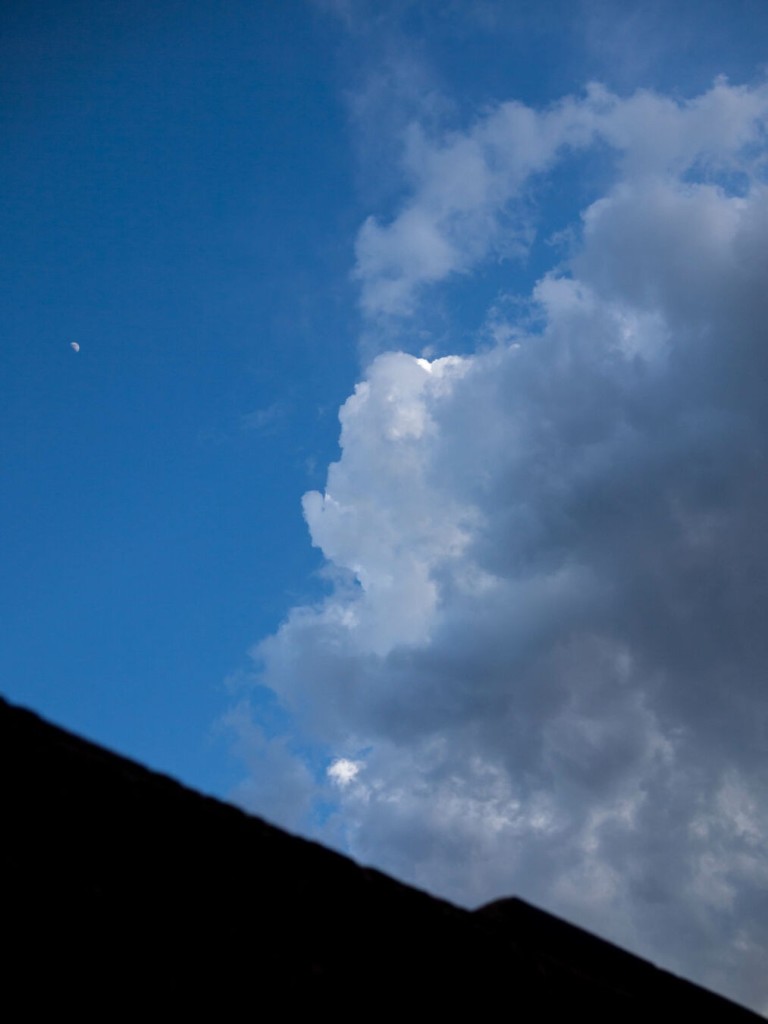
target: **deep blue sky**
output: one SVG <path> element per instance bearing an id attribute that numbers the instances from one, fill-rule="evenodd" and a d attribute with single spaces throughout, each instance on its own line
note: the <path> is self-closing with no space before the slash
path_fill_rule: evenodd
<path id="1" fill-rule="evenodd" d="M 304 5 L 74 4 L 8 5 L 3 16 L 2 294 L 3 539 L 2 614 L 5 630 L 2 670 L 6 694 L 102 741 L 207 788 L 223 786 L 205 737 L 224 702 L 222 684 L 255 637 L 274 628 L 317 561 L 307 542 L 298 498 L 310 483 L 317 484 L 336 443 L 336 411 L 357 373 L 353 334 L 354 300 L 348 276 L 355 217 L 343 102 L 335 83 L 333 25 Z"/>

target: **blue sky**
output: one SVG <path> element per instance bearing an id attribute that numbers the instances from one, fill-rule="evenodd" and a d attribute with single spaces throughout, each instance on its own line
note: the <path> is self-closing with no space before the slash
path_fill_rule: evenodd
<path id="1" fill-rule="evenodd" d="M 206 738 L 224 700 L 222 684 L 254 637 L 276 626 L 294 592 L 304 592 L 316 560 L 307 542 L 298 499 L 336 448 L 336 412 L 356 373 L 354 293 L 347 279 L 355 222 L 345 198 L 352 190 L 344 108 L 334 81 L 332 25 L 301 5 L 265 15 L 250 4 L 234 5 L 226 18 L 210 5 L 76 5 L 6 9 L 3 95 L 7 145 L 3 159 L 4 495 L 4 617 L 12 643 L 5 647 L 3 671 L 8 694 L 100 739 L 201 785 L 221 789 L 226 772 Z"/>
<path id="2" fill-rule="evenodd" d="M 7 4 L 2 35 L 2 374 L 2 673 L 5 695 L 88 737 L 468 906 L 512 891 L 752 1006 L 768 1008 L 763 965 L 768 944 L 765 647 L 761 614 L 766 590 L 765 270 L 768 9 L 761 3 L 372 3 Z"/>

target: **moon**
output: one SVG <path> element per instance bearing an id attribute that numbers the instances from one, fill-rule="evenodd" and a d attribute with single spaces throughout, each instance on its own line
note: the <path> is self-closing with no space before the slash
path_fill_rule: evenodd
<path id="1" fill-rule="evenodd" d="M 80 350 L 80 345 L 76 342 L 71 342 L 70 346 L 75 352 L 79 352 Z"/>

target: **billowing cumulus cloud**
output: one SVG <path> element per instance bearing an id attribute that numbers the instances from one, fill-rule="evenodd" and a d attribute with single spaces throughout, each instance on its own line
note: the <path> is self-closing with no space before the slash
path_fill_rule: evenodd
<path id="1" fill-rule="evenodd" d="M 513 892 L 752 1005 L 768 1006 L 764 967 L 768 944 L 768 732 L 766 600 L 768 596 L 768 190 L 765 183 L 767 92 L 716 84 L 704 95 L 684 103 L 644 92 L 622 100 L 596 87 L 545 112 L 504 103 L 461 133 L 428 139 L 414 128 L 409 153 L 410 196 L 390 220 L 369 219 L 359 232 L 357 257 L 363 307 L 370 316 L 406 315 L 424 290 L 525 243 L 522 212 L 530 180 L 591 146 L 599 149 L 612 176 L 602 196 L 580 213 L 571 260 L 542 278 L 517 319 L 492 314 L 493 342 L 468 355 L 425 360 L 405 351 L 380 354 L 341 411 L 341 458 L 329 468 L 326 490 L 305 495 L 304 510 L 311 537 L 326 557 L 331 590 L 321 603 L 294 608 L 279 631 L 256 649 L 262 681 L 294 716 L 297 734 L 329 753 L 315 796 L 332 807 L 318 828 L 357 857 L 468 905 Z"/>

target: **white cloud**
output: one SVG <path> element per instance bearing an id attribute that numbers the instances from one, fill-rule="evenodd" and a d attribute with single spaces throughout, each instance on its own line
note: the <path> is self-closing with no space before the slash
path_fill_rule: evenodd
<path id="1" fill-rule="evenodd" d="M 768 378 L 768 193 L 762 179 L 767 93 L 720 84 L 687 104 L 644 93 L 623 101 L 598 88 L 541 114 L 512 103 L 495 109 L 462 134 L 413 143 L 412 196 L 390 222 L 368 221 L 357 249 L 364 305 L 373 314 L 407 310 L 423 285 L 469 269 L 503 241 L 507 210 L 529 181 L 572 147 L 605 142 L 618 152 L 614 183 L 582 215 L 582 240 L 568 268 L 542 277 L 532 297 L 541 327 L 495 323 L 500 344 L 468 356 L 427 361 L 398 351 L 379 356 L 341 411 L 341 459 L 330 467 L 325 492 L 306 495 L 303 506 L 313 541 L 327 558 L 333 589 L 318 606 L 295 607 L 279 631 L 259 645 L 264 680 L 294 713 L 298 730 L 336 755 L 336 806 L 323 835 L 341 837 L 353 855 L 470 905 L 512 891 L 752 1005 L 766 1005 L 768 795 L 765 602 L 768 595 L 768 419 L 765 395 Z M 364 774 L 345 770 L 343 750 L 366 750 Z"/>
<path id="2" fill-rule="evenodd" d="M 346 758 L 338 758 L 331 763 L 327 770 L 327 774 L 332 781 L 342 789 L 354 781 L 359 772 L 361 767 L 360 763 Z"/>
<path id="3" fill-rule="evenodd" d="M 626 179 L 683 174 L 694 168 L 712 172 L 730 168 L 754 174 L 756 158 L 745 151 L 760 140 L 768 93 L 717 82 L 707 94 L 683 103 L 644 90 L 623 101 L 599 85 L 590 85 L 582 99 L 567 98 L 541 114 L 516 101 L 499 104 L 467 130 L 429 138 L 417 124 L 406 132 L 404 171 L 413 184 L 412 196 L 388 223 L 369 216 L 357 240 L 357 275 L 360 280 L 362 308 L 368 316 L 410 314 L 422 288 L 458 272 L 468 271 L 494 249 L 506 254 L 524 252 L 531 233 L 520 201 L 536 176 L 546 171 L 568 150 L 582 150 L 599 139 L 620 153 Z M 510 218 L 517 200 L 517 220 Z"/>

